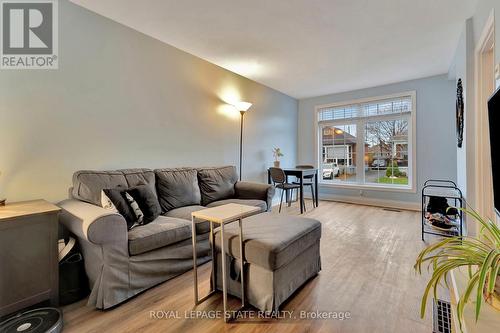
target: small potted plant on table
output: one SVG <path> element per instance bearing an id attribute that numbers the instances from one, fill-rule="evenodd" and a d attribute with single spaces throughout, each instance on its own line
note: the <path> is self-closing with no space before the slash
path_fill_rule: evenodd
<path id="1" fill-rule="evenodd" d="M 284 155 L 281 151 L 279 147 L 273 149 L 273 155 L 275 160 L 274 163 L 274 167 L 279 168 L 280 166 L 280 157 L 283 157 Z"/>

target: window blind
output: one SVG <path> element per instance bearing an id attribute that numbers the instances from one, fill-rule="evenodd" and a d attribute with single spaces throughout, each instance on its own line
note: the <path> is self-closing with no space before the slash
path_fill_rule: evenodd
<path id="1" fill-rule="evenodd" d="M 413 105 L 411 96 L 405 96 L 396 98 L 371 101 L 366 103 L 362 103 L 338 106 L 334 107 L 323 107 L 318 110 L 318 121 L 327 121 L 377 116 L 383 115 L 408 113 L 412 112 Z"/>

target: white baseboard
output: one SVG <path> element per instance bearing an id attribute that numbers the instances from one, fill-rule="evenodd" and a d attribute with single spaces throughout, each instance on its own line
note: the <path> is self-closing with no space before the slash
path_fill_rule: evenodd
<path id="1" fill-rule="evenodd" d="M 421 204 L 412 202 L 405 202 L 393 200 L 378 199 L 374 198 L 360 197 L 355 197 L 338 195 L 330 194 L 321 194 L 320 200 L 340 202 L 347 203 L 363 205 L 381 207 L 386 208 L 401 209 L 415 211 L 421 211 Z M 304 196 L 310 200 L 311 196 Z"/>
<path id="2" fill-rule="evenodd" d="M 408 210 L 415 211 L 421 211 L 421 204 L 414 202 L 407 202 L 392 200 L 381 199 L 364 197 L 358 197 L 346 196 L 331 194 L 326 194 L 322 193 L 320 196 L 320 200 L 347 203 L 379 207 L 388 208 Z M 273 199 L 273 206 L 279 205 L 280 200 L 280 196 L 276 195 Z M 307 199 L 312 199 L 309 193 L 305 193 L 304 196 Z"/>

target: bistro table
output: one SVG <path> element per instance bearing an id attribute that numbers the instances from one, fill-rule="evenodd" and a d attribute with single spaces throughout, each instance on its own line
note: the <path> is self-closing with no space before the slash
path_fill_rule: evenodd
<path id="1" fill-rule="evenodd" d="M 288 176 L 294 176 L 299 179 L 300 189 L 300 211 L 302 215 L 304 210 L 303 199 L 302 201 L 303 195 L 303 189 L 304 177 L 307 176 L 314 175 L 314 180 L 315 202 L 317 208 L 319 202 L 318 195 L 318 168 L 282 168 L 287 178 L 288 183 Z M 268 184 L 272 184 L 271 176 L 270 173 L 270 169 L 268 169 Z"/>

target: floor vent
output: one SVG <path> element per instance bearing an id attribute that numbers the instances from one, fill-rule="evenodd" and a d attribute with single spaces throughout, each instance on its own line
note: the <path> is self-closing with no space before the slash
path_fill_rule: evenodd
<path id="1" fill-rule="evenodd" d="M 400 212 L 402 211 L 398 209 L 388 208 L 383 208 L 383 210 L 393 212 Z"/>
<path id="2" fill-rule="evenodd" d="M 438 299 L 433 299 L 433 333 L 451 333 L 451 307 L 449 302 Z"/>

